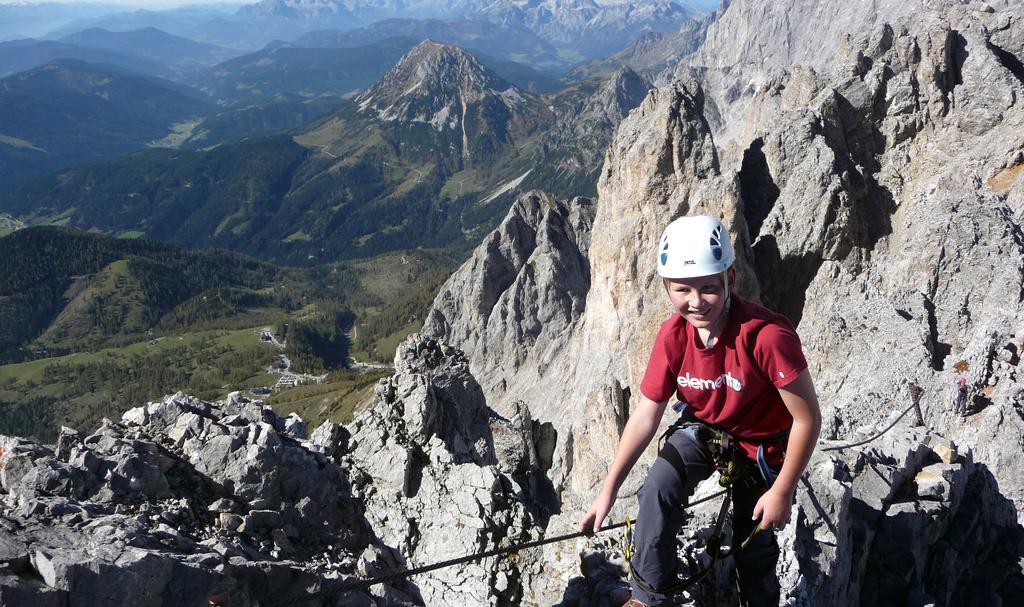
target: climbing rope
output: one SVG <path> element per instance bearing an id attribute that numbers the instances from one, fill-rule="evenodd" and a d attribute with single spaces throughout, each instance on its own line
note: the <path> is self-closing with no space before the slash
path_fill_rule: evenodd
<path id="1" fill-rule="evenodd" d="M 384 584 L 411 577 L 415 575 L 496 556 L 501 556 L 545 545 L 591 535 L 593 532 L 577 532 L 514 545 L 506 548 L 488 550 L 483 552 L 451 559 L 428 565 L 362 580 L 343 583 L 336 592 L 345 592 L 355 590 L 364 590 L 378 584 Z M 725 495 L 728 490 L 723 490 L 690 502 L 687 507 L 690 508 Z M 620 528 L 630 524 L 628 518 L 624 521 L 608 525 L 598 530 L 599 533 Z"/>
<path id="2" fill-rule="evenodd" d="M 916 400 L 885 428 L 869 438 L 853 443 L 837 445 L 819 448 L 822 452 L 848 449 L 864 445 L 879 438 L 890 430 L 904 417 L 912 410 L 919 405 Z"/>

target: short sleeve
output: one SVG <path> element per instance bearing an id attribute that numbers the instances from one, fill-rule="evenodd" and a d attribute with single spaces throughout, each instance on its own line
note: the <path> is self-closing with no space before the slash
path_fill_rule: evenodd
<path id="1" fill-rule="evenodd" d="M 782 388 L 797 378 L 798 375 L 808 367 L 802 348 L 799 337 L 788 321 L 779 320 L 768 324 L 758 333 L 754 348 L 754 357 L 759 366 L 776 388 Z"/>
<path id="2" fill-rule="evenodd" d="M 679 326 L 676 316 L 663 323 L 655 340 L 643 379 L 640 385 L 640 392 L 647 398 L 655 402 L 664 402 L 669 400 L 676 391 L 676 376 L 681 363 L 681 354 L 683 350 L 678 342 Z"/>

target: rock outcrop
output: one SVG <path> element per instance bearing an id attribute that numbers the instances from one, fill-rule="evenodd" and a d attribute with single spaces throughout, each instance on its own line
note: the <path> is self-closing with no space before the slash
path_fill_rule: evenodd
<path id="1" fill-rule="evenodd" d="M 378 383 L 374 405 L 356 417 L 351 426 L 350 453 L 343 460 L 366 504 L 367 517 L 377 538 L 400 554 L 406 567 L 416 567 L 536 539 L 555 505 L 537 465 L 530 412 L 524 408 L 503 417 L 487 407 L 482 391 L 470 373 L 466 355 L 442 343 L 415 335 L 400 346 L 396 358 L 396 375 Z M 542 574 L 542 565 L 535 559 L 491 559 L 433 572 L 415 580 L 418 595 L 426 605 L 459 604 L 521 605 L 531 578 Z"/>
<path id="2" fill-rule="evenodd" d="M 818 452 L 810 465 L 794 511 L 795 522 L 778 535 L 783 551 L 778 570 L 788 605 L 888 605 L 903 599 L 914 604 L 955 605 L 1010 602 L 1024 589 L 1018 558 L 1024 549 L 1024 531 L 1017 522 L 1016 505 L 1002 493 L 998 482 L 986 465 L 975 460 L 973 452 L 927 430 L 902 425 L 863 447 Z M 858 432 L 853 438 L 868 438 Z M 826 444 L 826 449 L 842 446 Z"/>
<path id="3" fill-rule="evenodd" d="M 279 604 L 297 604 L 315 591 L 335 595 L 340 576 L 354 574 L 362 552 L 370 549 L 370 532 L 344 472 L 302 435 L 303 426 L 277 416 L 268 408 L 235 395 L 221 403 L 211 403 L 180 394 L 128 411 L 120 422 L 108 422 L 87 437 L 65 427 L 54 449 L 17 438 L 0 437 L 0 597 L 2 604 L 79 605 L 171 605 L 202 604 L 207 598 L 222 595 L 233 604 L 254 604 L 271 596 Z"/>
<path id="4" fill-rule="evenodd" d="M 487 407 L 464 354 L 446 345 L 414 334 L 398 350 L 395 375 L 378 383 L 374 402 L 347 428 L 327 422 L 308 436 L 308 427 L 298 416 L 278 417 L 270 408 L 235 395 L 217 404 L 180 394 L 126 412 L 119 423 L 109 422 L 88 437 L 66 428 L 53 448 L 16 438 L 0 437 L 0 604 L 81 605 L 198 605 L 219 594 L 230 605 L 476 604 L 519 605 L 544 570 L 539 559 L 524 551 L 521 559 L 490 559 L 363 591 L 349 588 L 353 581 L 538 538 L 556 506 L 555 493 L 539 468 L 534 425 L 525 407 L 503 417 Z"/>
<path id="5" fill-rule="evenodd" d="M 507 415 L 513 401 L 540 402 L 557 392 L 565 377 L 548 374 L 554 358 L 565 348 L 583 312 L 586 295 L 591 285 L 587 256 L 595 210 L 594 202 L 583 197 L 564 202 L 536 190 L 519 197 L 499 226 L 477 247 L 470 259 L 443 285 L 424 323 L 423 334 L 455 344 L 467 354 L 473 374 L 480 382 L 489 406 Z M 550 406 L 530 407 L 534 417 L 546 421 L 563 417 L 564 404 L 552 402 Z"/>
<path id="6" fill-rule="evenodd" d="M 1002 494 L 990 470 L 949 440 L 920 427 L 903 423 L 866 446 L 844 448 L 830 441 L 813 458 L 797 494 L 792 524 L 776 534 L 781 548 L 778 570 L 785 605 L 891 605 L 901 601 L 922 605 L 998 604 L 1012 601 L 1024 588 L 1018 558 L 1024 548 L 1024 532 L 1016 521 L 1016 505 Z M 624 544 L 614 536 L 599 544 L 579 540 L 575 548 L 581 555 L 575 576 L 569 579 L 561 604 L 566 607 L 599 604 L 622 581 Z M 710 565 L 704 545 L 712 530 L 719 505 L 718 500 L 696 506 L 682 533 L 696 542 L 681 547 L 680 556 L 685 568 Z M 737 600 L 731 558 L 714 565 L 708 578 L 686 593 L 697 604 L 735 604 Z M 714 477 L 697 489 L 697 496 L 708 495 L 719 488 Z M 854 438 L 867 438 L 884 427 L 863 428 Z M 735 547 L 740 540 L 726 531 L 726 542 Z M 558 563 L 559 554 L 552 550 L 545 555 Z"/>

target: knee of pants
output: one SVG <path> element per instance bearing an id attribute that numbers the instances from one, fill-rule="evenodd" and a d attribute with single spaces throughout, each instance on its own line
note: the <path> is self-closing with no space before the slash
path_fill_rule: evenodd
<path id="1" fill-rule="evenodd" d="M 684 474 L 676 470 L 672 465 L 662 458 L 657 458 L 651 467 L 638 494 L 641 514 L 652 507 L 660 511 L 675 510 L 681 510 L 693 488 Z"/>
<path id="2" fill-rule="evenodd" d="M 694 489 L 696 483 L 703 478 L 700 474 L 700 470 L 693 470 L 691 474 L 681 473 L 665 460 L 658 458 L 652 466 L 638 494 L 639 506 L 637 525 L 637 536 L 638 545 L 651 541 L 663 541 L 668 537 L 673 538 L 686 517 L 686 505 Z"/>

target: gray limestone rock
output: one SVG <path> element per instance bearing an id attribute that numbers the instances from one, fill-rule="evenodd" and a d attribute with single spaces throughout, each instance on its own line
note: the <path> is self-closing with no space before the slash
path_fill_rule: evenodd
<path id="1" fill-rule="evenodd" d="M 313 600 L 312 604 L 329 604 L 330 593 L 316 600 L 318 586 L 336 587 L 338 575 L 353 573 L 342 565 L 371 540 L 360 505 L 353 499 L 345 472 L 320 453 L 309 450 L 289 435 L 301 427 L 301 420 L 278 418 L 270 409 L 235 394 L 223 403 L 208 403 L 180 393 L 126 413 L 123 425 L 106 420 L 101 428 L 84 438 L 71 431 L 62 432 L 56 451 L 21 439 L 0 436 L 0 469 L 4 486 L 0 496 L 0 567 L 0 596 L 5 601 L 58 598 L 78 604 L 154 605 L 199 603 L 216 593 L 224 594 L 235 604 L 250 604 L 259 597 L 280 596 L 286 601 Z M 189 438 L 180 444 L 169 435 L 184 427 Z"/>
<path id="2" fill-rule="evenodd" d="M 532 539 L 539 530 L 537 519 L 548 515 L 549 507 L 536 487 L 543 478 L 536 467 L 532 450 L 532 424 L 527 411 L 520 406 L 508 419 L 489 409 L 461 351 L 417 334 L 400 345 L 395 359 L 396 376 L 380 381 L 373 404 L 353 420 L 350 458 L 356 490 L 363 492 L 368 520 L 375 535 L 397 551 L 401 563 L 413 567 Z M 423 575 L 416 582 L 425 604 L 478 604 L 515 605 L 521 600 L 526 572 L 512 559 L 490 559 Z M 365 558 L 368 573 L 375 558 Z"/>
<path id="3" fill-rule="evenodd" d="M 582 198 L 562 202 L 540 192 L 530 192 L 518 198 L 498 228 L 485 238 L 469 260 L 442 287 L 424 323 L 423 334 L 453 344 L 467 354 L 474 377 L 486 378 L 481 385 L 489 406 L 505 414 L 514 400 L 535 401 L 551 397 L 564 382 L 565 377 L 547 372 L 554 356 L 561 351 L 571 336 L 584 309 L 585 295 L 591 283 L 586 255 L 590 241 L 594 210 L 592 201 Z M 561 418 L 564 411 L 556 406 L 548 412 L 532 409 L 534 418 L 550 421 Z"/>

